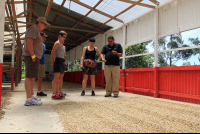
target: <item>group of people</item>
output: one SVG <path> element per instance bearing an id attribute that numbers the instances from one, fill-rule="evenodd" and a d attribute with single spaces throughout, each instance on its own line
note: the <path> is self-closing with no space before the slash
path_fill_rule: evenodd
<path id="1" fill-rule="evenodd" d="M 93 38 L 89 39 L 90 45 L 84 48 L 81 60 L 81 64 L 80 69 L 82 69 L 84 77 L 83 78 L 82 86 L 83 92 L 82 90 L 81 96 L 85 96 L 85 92 L 89 75 L 90 75 L 91 79 L 91 83 L 92 91 L 91 95 L 95 97 L 95 77 L 97 74 L 97 64 L 101 59 L 105 64 L 105 69 L 106 89 L 106 93 L 105 97 L 111 97 L 113 93 L 115 98 L 117 98 L 119 94 L 119 90 L 120 68 L 120 57 L 122 57 L 122 48 L 120 44 L 115 43 L 115 40 L 113 36 L 109 36 L 108 39 L 108 45 L 104 46 L 101 52 L 95 45 L 95 39 Z M 45 33 L 41 32 L 49 25 L 44 17 L 39 17 L 37 20 L 36 25 L 31 26 L 27 31 L 25 36 L 24 49 L 23 53 L 26 71 L 25 87 L 27 96 L 27 99 L 24 105 L 29 106 L 38 105 L 38 106 L 42 105 L 41 99 L 36 97 L 33 92 L 35 80 L 38 79 L 38 89 L 37 96 L 47 96 L 47 94 L 43 93 L 42 88 L 42 81 L 45 76 L 45 55 L 46 47 L 44 43 L 48 37 Z M 62 89 L 65 66 L 64 61 L 65 63 L 66 50 L 64 44 L 68 34 L 64 31 L 60 31 L 58 37 L 58 41 L 56 41 L 53 47 L 51 54 L 52 65 L 54 73 L 54 78 L 52 82 L 52 87 L 53 91 L 52 100 L 60 100 L 65 98 L 66 94 L 62 93 Z M 98 55 L 98 59 L 96 61 L 96 55 Z"/>

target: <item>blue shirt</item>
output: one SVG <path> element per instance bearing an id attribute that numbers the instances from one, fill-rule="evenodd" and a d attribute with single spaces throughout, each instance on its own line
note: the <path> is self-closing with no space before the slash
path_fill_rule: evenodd
<path id="1" fill-rule="evenodd" d="M 40 61 L 40 64 L 43 65 L 45 64 L 45 55 L 46 47 L 44 43 L 43 44 L 43 53 L 42 57 Z"/>

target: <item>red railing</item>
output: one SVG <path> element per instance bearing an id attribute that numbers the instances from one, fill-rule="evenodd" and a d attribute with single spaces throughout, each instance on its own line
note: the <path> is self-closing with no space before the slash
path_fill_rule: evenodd
<path id="1" fill-rule="evenodd" d="M 130 69 L 120 70 L 120 78 L 119 85 L 120 85 L 119 89 L 120 91 L 143 95 L 150 96 L 157 98 L 159 97 L 160 98 L 173 100 L 192 103 L 200 104 L 200 66 L 190 66 L 188 67 L 162 67 L 135 69 Z M 69 75 L 69 80 L 65 80 L 65 81 L 76 82 L 82 83 L 81 82 L 83 78 L 81 72 L 68 72 L 70 73 L 65 73 L 65 75 Z M 104 76 L 104 71 L 103 70 L 99 71 L 96 77 L 96 85 L 104 88 L 106 84 Z M 88 84 L 90 84 L 90 79 L 88 79 Z M 81 77 L 81 81 L 80 80 Z"/>
<path id="2" fill-rule="evenodd" d="M 75 71 L 75 77 L 74 82 L 79 83 L 81 83 L 83 78 L 82 72 L 81 71 L 77 71 L 76 73 Z"/>

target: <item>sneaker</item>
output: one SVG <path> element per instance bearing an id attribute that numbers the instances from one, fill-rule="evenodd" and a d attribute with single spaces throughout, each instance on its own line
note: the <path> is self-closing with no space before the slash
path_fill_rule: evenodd
<path id="1" fill-rule="evenodd" d="M 64 98 L 58 94 L 54 95 L 52 95 L 52 99 L 55 100 L 62 100 Z"/>
<path id="2" fill-rule="evenodd" d="M 95 96 L 95 92 L 93 90 L 92 92 L 92 96 Z"/>
<path id="3" fill-rule="evenodd" d="M 66 96 L 62 95 L 62 93 L 56 93 L 63 98 L 64 99 L 66 98 L 64 97 Z"/>
<path id="4" fill-rule="evenodd" d="M 38 93 L 37 92 L 37 96 L 47 96 L 47 94 L 45 94 L 42 92 Z"/>
<path id="5" fill-rule="evenodd" d="M 41 101 L 41 98 L 36 98 L 38 97 L 33 96 L 33 100 L 37 101 Z"/>
<path id="6" fill-rule="evenodd" d="M 63 96 L 66 96 L 66 93 L 61 92 L 62 97 Z"/>
<path id="7" fill-rule="evenodd" d="M 37 101 L 33 99 L 29 101 L 29 100 L 26 101 L 24 105 L 25 106 L 41 106 L 42 104 L 42 102 L 41 101 Z"/>
<path id="8" fill-rule="evenodd" d="M 85 91 L 82 91 L 81 96 L 85 96 Z"/>
<path id="9" fill-rule="evenodd" d="M 105 95 L 105 97 L 111 97 L 111 95 Z"/>
<path id="10" fill-rule="evenodd" d="M 114 95 L 114 98 L 118 98 L 119 96 L 118 95 Z"/>

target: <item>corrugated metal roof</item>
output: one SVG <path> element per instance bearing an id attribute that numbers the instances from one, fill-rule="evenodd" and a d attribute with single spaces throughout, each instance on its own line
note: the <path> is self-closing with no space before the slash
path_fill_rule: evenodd
<path id="1" fill-rule="evenodd" d="M 98 10 L 118 19 L 122 20 L 125 24 L 136 18 L 140 16 L 146 12 L 148 12 L 153 9 L 137 5 L 133 7 L 125 12 L 121 14 L 119 14 L 128 8 L 133 5 L 131 4 L 116 0 L 104 0 L 95 8 Z M 95 28 L 98 28 L 104 31 L 110 30 L 108 29 L 119 27 L 123 25 L 124 24 L 116 20 L 112 20 L 111 18 L 101 14 L 93 10 L 87 17 L 83 19 L 82 23 L 77 25 L 75 28 L 78 29 L 90 30 L 93 31 L 94 29 L 90 27 L 86 26 L 86 24 L 91 26 Z M 71 6 L 70 4 L 70 0 L 67 0 L 64 5 L 64 6 L 61 11 L 61 13 L 74 19 L 78 21 L 80 21 L 90 10 L 90 9 L 78 4 L 75 2 L 71 1 Z M 65 43 L 73 44 L 73 43 L 78 45 L 79 44 L 84 42 L 89 38 L 98 35 L 93 33 L 89 34 L 86 32 L 69 31 L 68 29 L 68 39 Z M 59 26 L 72 28 L 77 22 L 58 15 L 54 25 Z M 50 40 L 52 41 L 56 41 L 58 37 L 57 36 L 59 32 L 62 29 L 58 29 L 52 28 L 49 34 Z M 34 9 L 40 16 L 44 16 L 46 11 L 46 8 L 44 8 L 35 4 L 34 5 Z M 78 0 L 81 2 L 93 8 L 99 1 L 100 0 Z M 54 2 L 51 8 L 57 11 L 58 11 L 63 1 L 64 0 L 54 0 Z M 16 4 L 16 14 L 18 14 L 24 11 L 24 7 L 23 4 Z M 55 18 L 56 14 L 50 11 L 49 15 L 48 16 L 47 21 L 52 24 Z M 46 7 L 48 6 L 49 0 L 36 0 L 34 1 Z M 156 5 L 148 0 L 130 0 L 136 2 L 141 1 L 141 3 L 156 6 Z M 161 3 L 159 4 L 161 5 L 167 2 L 172 1 L 170 0 L 156 0 Z M 20 28 L 19 32 L 23 34 L 26 30 L 26 28 Z M 73 48 L 77 46 L 75 45 L 69 45 L 67 49 L 68 50 L 72 49 Z M 33 14 L 33 17 L 32 22 L 35 23 L 37 17 Z M 18 21 L 26 21 L 26 18 L 18 18 Z M 52 48 L 53 44 L 47 43 L 47 47 Z M 49 28 L 48 28 L 43 32 L 49 32 Z M 24 1 L 22 0 L 15 0 L 18 1 Z M 105 23 L 107 25 L 101 25 Z M 87 36 L 87 38 L 86 38 L 82 36 Z M 24 24 L 20 24 L 18 25 L 22 25 Z M 69 9 L 70 6 L 70 11 Z"/>

